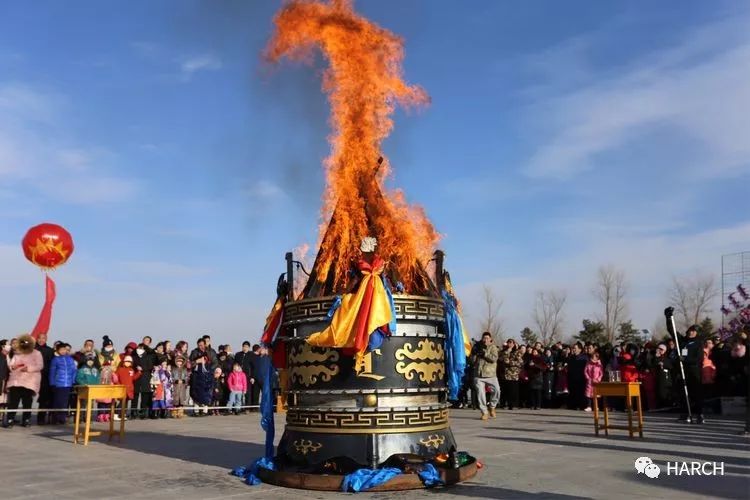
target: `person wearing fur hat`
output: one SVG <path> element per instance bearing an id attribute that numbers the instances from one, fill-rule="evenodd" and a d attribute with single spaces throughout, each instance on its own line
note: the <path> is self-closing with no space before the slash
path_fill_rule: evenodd
<path id="1" fill-rule="evenodd" d="M 12 427 L 15 423 L 15 411 L 21 402 L 25 410 L 31 410 L 33 396 L 39 392 L 44 364 L 41 353 L 35 349 L 36 342 L 34 338 L 29 335 L 23 335 L 18 338 L 18 349 L 11 360 L 9 366 L 10 372 L 7 385 L 8 389 L 8 412 L 3 414 L 2 423 L 3 428 Z M 22 426 L 26 427 L 30 424 L 30 412 L 25 412 L 22 417 Z"/>
<path id="2" fill-rule="evenodd" d="M 77 365 L 74 359 L 70 354 L 71 345 L 66 343 L 62 343 L 57 346 L 56 355 L 50 366 L 49 381 L 53 391 L 53 408 L 58 410 L 63 409 L 68 410 L 71 391 L 76 380 L 77 372 Z M 66 412 L 58 411 L 52 416 L 53 423 L 60 424 L 66 424 Z"/>

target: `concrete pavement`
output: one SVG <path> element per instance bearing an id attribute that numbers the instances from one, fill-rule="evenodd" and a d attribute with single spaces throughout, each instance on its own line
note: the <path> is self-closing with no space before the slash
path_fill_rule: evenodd
<path id="1" fill-rule="evenodd" d="M 610 438 L 594 438 L 591 414 L 564 410 L 500 410 L 496 419 L 485 422 L 478 421 L 478 413 L 470 410 L 452 410 L 452 428 L 460 449 L 469 451 L 486 465 L 472 481 L 448 489 L 398 493 L 403 500 L 436 496 L 443 498 L 610 498 L 750 498 L 750 440 L 736 436 L 743 426 L 739 420 L 713 420 L 703 426 L 678 424 L 673 415 L 646 414 L 645 439 L 628 439 L 625 431 L 612 431 Z M 227 473 L 233 467 L 246 464 L 262 453 L 263 434 L 256 414 L 241 416 L 219 416 L 195 419 L 128 421 L 125 441 L 121 444 L 96 437 L 88 447 L 72 444 L 72 427 L 40 427 L 0 429 L 0 455 L 2 459 L 0 493 L 2 499 L 69 498 L 162 498 L 201 499 L 247 497 L 268 499 L 333 498 L 345 495 L 338 493 L 303 492 L 266 485 L 251 487 Z M 667 461 L 724 462 L 724 476 L 679 476 L 666 474 Z M 634 470 L 634 460 L 646 455 L 662 468 L 661 476 L 652 480 Z M 395 494 L 361 493 L 369 498 L 395 498 Z M 277 414 L 277 440 L 282 433 L 284 417 Z M 617 413 L 616 418 L 623 421 L 623 413 Z"/>

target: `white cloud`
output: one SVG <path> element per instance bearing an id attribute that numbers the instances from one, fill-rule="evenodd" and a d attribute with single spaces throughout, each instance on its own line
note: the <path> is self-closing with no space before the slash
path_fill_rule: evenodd
<path id="1" fill-rule="evenodd" d="M 145 41 L 130 42 L 131 48 L 142 58 L 156 65 L 160 66 L 162 70 L 166 67 L 166 71 L 158 75 L 158 79 L 169 83 L 180 82 L 184 83 L 190 81 L 195 74 L 202 71 L 217 71 L 223 67 L 223 61 L 215 53 L 205 52 L 190 54 L 180 54 L 171 48 L 161 44 Z"/>
<path id="2" fill-rule="evenodd" d="M 56 115 L 62 102 L 60 96 L 47 92 L 40 92 L 26 85 L 16 82 L 0 83 L 0 110 L 4 116 L 4 120 L 15 118 L 21 118 L 29 120 L 48 122 L 52 120 Z"/>
<path id="3" fill-rule="evenodd" d="M 75 205 L 85 205 L 122 202 L 131 199 L 139 192 L 141 184 L 133 179 L 105 176 L 98 176 L 87 175 L 79 177 L 59 180 L 58 182 L 43 185 L 39 188 L 48 196 L 56 200 Z"/>
<path id="4" fill-rule="evenodd" d="M 699 270 L 712 273 L 718 278 L 722 254 L 748 250 L 750 222 L 686 235 L 645 235 L 623 227 L 610 233 L 592 232 L 589 226 L 571 222 L 560 226 L 560 232 L 580 242 L 580 251 L 570 256 L 560 257 L 550 256 L 547 260 L 535 262 L 517 271 L 516 275 L 489 278 L 488 282 L 505 301 L 500 314 L 504 317 L 507 336 L 519 337 L 519 331 L 525 326 L 532 326 L 531 315 L 535 290 L 544 289 L 565 289 L 568 293 L 566 312 L 566 334 L 578 332 L 582 318 L 594 318 L 601 308 L 590 294 L 598 265 L 612 263 L 624 271 L 631 286 L 629 297 L 631 317 L 638 328 L 652 328 L 666 306 L 671 277 Z M 476 282 L 457 286 L 468 315 L 467 325 L 475 336 L 482 309 L 482 283 Z M 718 320 L 719 297 L 713 307 L 712 315 Z"/>
<path id="5" fill-rule="evenodd" d="M 748 172 L 750 165 L 750 143 L 746 139 L 746 131 L 750 129 L 750 88 L 746 83 L 750 77 L 750 37 L 746 32 L 747 16 L 743 16 L 742 22 L 734 20 L 707 26 L 688 34 L 680 45 L 641 56 L 634 66 L 597 73 L 584 65 L 575 87 L 566 81 L 536 89 L 541 99 L 532 106 L 542 123 L 538 122 L 539 133 L 545 138 L 529 160 L 525 173 L 533 177 L 565 179 L 597 166 L 599 156 L 643 139 L 642 134 L 657 127 L 675 130 L 683 134 L 697 153 L 692 162 L 682 166 L 694 176 L 721 175 L 732 176 Z M 588 44 L 577 39 L 576 43 L 568 44 L 559 50 L 569 55 L 565 59 L 584 59 Z M 533 60 L 533 67 L 538 68 L 548 55 Z M 676 150 L 673 155 L 676 161 L 684 162 Z M 562 94 L 553 95 L 555 88 L 562 89 Z M 550 62 L 556 69 L 558 62 Z"/>
<path id="6" fill-rule="evenodd" d="M 74 171 L 81 171 L 86 170 L 92 161 L 92 156 L 91 152 L 79 148 L 77 149 L 65 149 L 58 152 L 58 156 L 60 163 Z"/>
<path id="7" fill-rule="evenodd" d="M 90 204 L 125 201 L 138 194 L 140 184 L 137 180 L 108 174 L 117 156 L 103 148 L 80 144 L 68 139 L 70 131 L 66 129 L 66 115 L 69 111 L 66 99 L 57 94 L 41 91 L 29 85 L 0 82 L 0 188 L 7 190 L 25 189 L 40 193 L 50 200 L 72 204 Z"/>
<path id="8" fill-rule="evenodd" d="M 181 59 L 180 66 L 182 73 L 186 78 L 190 78 L 195 73 L 199 71 L 214 71 L 222 68 L 222 61 L 214 54 L 207 53 L 203 54 L 195 55 Z"/>
<path id="9" fill-rule="evenodd" d="M 176 263 L 157 261 L 133 261 L 129 262 L 123 262 L 119 264 L 123 269 L 136 274 L 142 275 L 142 277 L 159 277 L 184 278 L 205 275 L 211 272 L 211 269 L 203 267 L 194 267 Z"/>
<path id="10" fill-rule="evenodd" d="M 244 192 L 252 201 L 259 202 L 265 202 L 277 200 L 284 198 L 286 195 L 282 188 L 275 183 L 265 180 L 260 180 L 262 181 L 255 182 L 246 188 Z"/>

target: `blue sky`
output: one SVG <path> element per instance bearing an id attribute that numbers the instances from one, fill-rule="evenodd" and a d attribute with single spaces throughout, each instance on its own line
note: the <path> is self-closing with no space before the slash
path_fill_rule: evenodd
<path id="1" fill-rule="evenodd" d="M 662 311 L 672 275 L 720 271 L 720 255 L 750 248 L 750 218 L 745 207 L 750 176 L 750 53 L 749 10 L 744 2 L 476 2 L 359 0 L 357 10 L 405 38 L 406 80 L 424 86 L 433 101 L 424 111 L 396 114 L 396 128 L 384 147 L 396 172 L 389 183 L 405 189 L 409 200 L 422 205 L 443 236 L 448 265 L 463 301 L 469 327 L 476 331 L 484 283 L 505 300 L 501 312 L 508 337 L 529 323 L 535 290 L 567 290 L 566 331 L 574 333 L 583 317 L 594 317 L 599 309 L 590 293 L 598 265 L 611 263 L 624 270 L 630 283 L 630 315 L 639 328 L 653 328 Z M 319 89 L 319 69 L 286 65 L 272 69 L 259 60 L 279 1 L 150 2 L 45 2 L 4 4 L 0 18 L 0 300 L 4 338 L 31 329 L 44 299 L 41 273 L 23 259 L 19 243 L 27 228 L 44 220 L 63 224 L 72 232 L 78 249 L 67 265 L 55 273 L 59 291 L 51 336 L 76 343 L 110 333 L 118 345 L 141 335 L 192 341 L 204 331 L 234 343 L 258 337 L 286 251 L 316 240 L 323 177 L 321 163 L 328 151 L 327 104 Z"/>

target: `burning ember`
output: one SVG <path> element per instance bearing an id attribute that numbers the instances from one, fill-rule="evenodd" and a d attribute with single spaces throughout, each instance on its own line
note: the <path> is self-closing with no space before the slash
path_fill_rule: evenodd
<path id="1" fill-rule="evenodd" d="M 304 295 L 309 297 L 338 293 L 349 288 L 349 269 L 359 256 L 359 244 L 363 237 L 374 236 L 378 239 L 378 253 L 388 264 L 388 274 L 394 282 L 402 282 L 407 293 L 432 294 L 434 288 L 423 267 L 431 257 L 440 237 L 419 206 L 408 205 L 401 190 L 387 191 L 383 182 L 390 172 L 389 162 L 382 160 L 381 144 L 393 127 L 391 116 L 397 104 L 407 107 L 422 106 L 430 101 L 423 88 L 406 84 L 402 77 L 403 40 L 355 13 L 350 0 L 333 0 L 329 2 L 295 0 L 285 5 L 275 18 L 276 30 L 266 49 L 266 59 L 276 63 L 282 58 L 311 63 L 314 50 L 320 49 L 329 65 L 324 74 L 322 86 L 331 104 L 331 154 L 325 161 L 327 181 L 321 218 L 329 223 L 321 225 L 319 249 Z"/>

